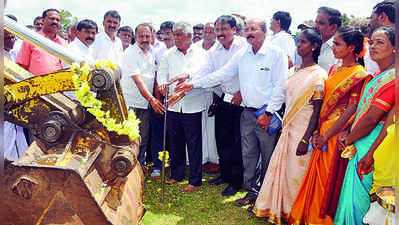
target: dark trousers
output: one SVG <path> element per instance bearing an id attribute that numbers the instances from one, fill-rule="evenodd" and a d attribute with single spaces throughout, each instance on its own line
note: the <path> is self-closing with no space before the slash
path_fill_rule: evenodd
<path id="1" fill-rule="evenodd" d="M 162 151 L 163 144 L 164 126 L 164 115 L 155 114 L 155 112 L 151 107 L 150 111 L 151 123 L 151 144 L 150 142 L 153 165 L 152 168 L 155 170 L 161 170 L 162 166 L 162 162 L 160 161 L 158 156 L 160 151 Z"/>
<path id="2" fill-rule="evenodd" d="M 139 153 L 137 157 L 138 160 L 142 168 L 143 166 L 144 168 L 145 164 L 146 154 L 149 142 L 150 128 L 150 113 L 149 109 L 143 109 L 130 107 L 128 108 L 133 109 L 137 117 L 140 121 L 139 125 L 141 141 L 139 149 Z"/>
<path id="3" fill-rule="evenodd" d="M 224 102 L 220 97 L 217 101 L 217 106 L 215 114 L 215 132 L 216 138 L 217 150 L 219 157 L 220 173 L 220 177 L 225 180 L 231 185 L 240 188 L 243 181 L 243 164 L 241 143 L 240 124 L 240 119 L 243 107 L 233 105 L 229 103 Z"/>
<path id="4" fill-rule="evenodd" d="M 167 125 L 170 141 L 170 156 L 171 162 L 170 164 L 171 174 L 170 178 L 179 181 L 183 180 L 185 177 L 186 155 L 186 145 L 187 143 L 187 148 L 189 160 L 189 165 L 190 171 L 188 183 L 194 186 L 200 186 L 202 183 L 202 140 L 201 117 L 202 112 L 196 113 L 179 113 L 168 111 L 167 118 Z"/>

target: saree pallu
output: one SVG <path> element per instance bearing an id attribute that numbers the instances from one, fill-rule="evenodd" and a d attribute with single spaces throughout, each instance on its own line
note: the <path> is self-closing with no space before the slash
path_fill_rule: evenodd
<path id="1" fill-rule="evenodd" d="M 282 132 L 272 156 L 262 186 L 255 204 L 254 209 L 257 217 L 268 217 L 269 222 L 279 225 L 288 220 L 288 216 L 307 169 L 311 154 L 311 152 L 303 156 L 297 156 L 296 152 L 298 145 L 303 137 L 308 126 L 313 112 L 312 100 L 321 100 L 324 96 L 324 84 L 327 74 L 320 66 L 315 65 L 297 71 L 297 72 L 288 79 L 287 84 L 286 110 L 284 119 Z"/>
<path id="2" fill-rule="evenodd" d="M 364 223 L 362 221 L 370 206 L 369 193 L 372 186 L 373 171 L 360 180 L 360 179 L 357 173 L 357 164 L 369 150 L 372 145 L 380 133 L 383 126 L 383 122 L 380 122 L 368 135 L 354 142 L 356 152 L 353 157 L 349 162 L 346 171 L 341 191 L 336 214 L 334 220 L 334 224 L 339 225 L 344 225 L 348 224 L 359 225 Z M 365 89 L 361 100 L 358 106 L 354 123 L 351 130 L 353 130 L 365 116 L 370 108 L 376 100 L 378 94 L 394 87 L 395 77 L 395 73 L 393 69 L 384 72 L 372 79 L 367 85 Z M 392 90 L 392 95 L 395 95 Z"/>
<path id="3" fill-rule="evenodd" d="M 313 225 L 320 224 L 332 224 L 332 219 L 329 215 L 323 218 L 320 217 L 320 210 L 322 206 L 325 189 L 333 156 L 338 151 L 336 146 L 338 133 L 329 139 L 327 143 L 327 151 L 316 149 L 313 152 L 302 184 L 291 210 L 289 218 L 289 224 L 309 224 Z M 319 130 L 321 135 L 325 133 L 328 129 L 332 127 L 336 121 L 342 114 L 352 99 L 357 99 L 356 102 L 358 101 L 362 85 L 367 74 L 364 68 L 358 65 L 350 67 L 342 67 L 333 72 L 326 81 L 326 85 L 325 98 L 321 109 L 319 122 L 320 126 Z"/>
<path id="4" fill-rule="evenodd" d="M 368 151 L 378 136 L 384 124 L 378 124 L 367 136 L 355 142 L 355 146 L 357 151 L 348 164 L 343 183 L 336 214 L 334 221 L 334 225 L 361 225 L 363 217 L 368 211 L 370 204 L 369 192 L 372 186 L 372 180 L 373 174 L 372 172 L 366 175 L 363 175 L 363 179 L 361 181 L 357 173 L 357 163 Z"/>

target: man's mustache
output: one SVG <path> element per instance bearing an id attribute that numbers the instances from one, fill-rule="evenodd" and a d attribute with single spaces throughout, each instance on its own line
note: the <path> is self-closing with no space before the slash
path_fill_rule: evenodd
<path id="1" fill-rule="evenodd" d="M 221 38 L 225 38 L 225 35 L 218 35 L 217 37 L 218 39 Z"/>
<path id="2" fill-rule="evenodd" d="M 94 39 L 90 37 L 88 37 L 84 40 L 88 41 L 90 40 L 93 41 L 94 41 Z"/>
<path id="3" fill-rule="evenodd" d="M 117 28 L 113 26 L 109 26 L 108 29 L 112 29 L 115 30 Z"/>
<path id="4" fill-rule="evenodd" d="M 150 43 L 148 41 L 144 41 L 139 44 L 143 45 L 146 44 L 147 45 Z"/>
<path id="5" fill-rule="evenodd" d="M 51 26 L 55 25 L 58 29 L 59 26 L 58 23 L 52 23 Z"/>
<path id="6" fill-rule="evenodd" d="M 246 37 L 247 39 L 254 38 L 256 37 L 253 35 L 249 35 Z"/>

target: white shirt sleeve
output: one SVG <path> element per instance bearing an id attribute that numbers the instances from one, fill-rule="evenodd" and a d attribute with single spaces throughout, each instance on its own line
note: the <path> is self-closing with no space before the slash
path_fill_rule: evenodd
<path id="1" fill-rule="evenodd" d="M 268 105 L 266 109 L 267 112 L 273 113 L 279 110 L 284 102 L 285 101 L 286 91 L 286 80 L 288 73 L 288 59 L 285 54 L 281 53 L 283 52 L 278 51 L 275 57 L 276 59 L 273 66 L 274 70 L 272 74 L 272 81 L 274 85 L 272 93 L 271 100 Z"/>
<path id="2" fill-rule="evenodd" d="M 228 63 L 218 70 L 214 72 L 202 77 L 198 79 L 193 79 L 193 86 L 196 88 L 206 88 L 213 87 L 220 84 L 224 81 L 230 79 L 238 74 L 239 64 L 242 54 L 235 54 L 231 60 Z"/>
<path id="3" fill-rule="evenodd" d="M 168 60 L 166 56 L 168 54 L 164 54 L 161 58 L 160 63 L 158 68 L 157 77 L 157 81 L 159 85 L 163 85 L 163 84 L 167 83 L 168 79 L 169 69 Z"/>

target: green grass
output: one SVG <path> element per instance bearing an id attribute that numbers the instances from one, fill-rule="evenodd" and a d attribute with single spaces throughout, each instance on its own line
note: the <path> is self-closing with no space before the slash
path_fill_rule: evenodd
<path id="1" fill-rule="evenodd" d="M 203 185 L 193 193 L 184 193 L 181 191 L 187 184 L 187 180 L 171 185 L 165 184 L 165 190 L 164 201 L 160 203 L 161 195 L 161 179 L 152 179 L 149 174 L 145 177 L 144 196 L 144 203 L 148 209 L 144 216 L 141 224 L 146 225 L 158 224 L 167 225 L 203 225 L 207 224 L 246 225 L 266 224 L 265 218 L 258 218 L 247 211 L 247 207 L 238 207 L 234 205 L 234 200 L 242 197 L 246 194 L 243 189 L 234 196 L 226 197 L 222 196 L 221 192 L 228 184 L 223 184 L 218 186 L 208 185 L 207 181 L 216 177 L 218 174 L 209 174 L 203 173 Z M 188 177 L 188 170 L 185 176 Z M 169 174 L 168 169 L 166 174 Z"/>

